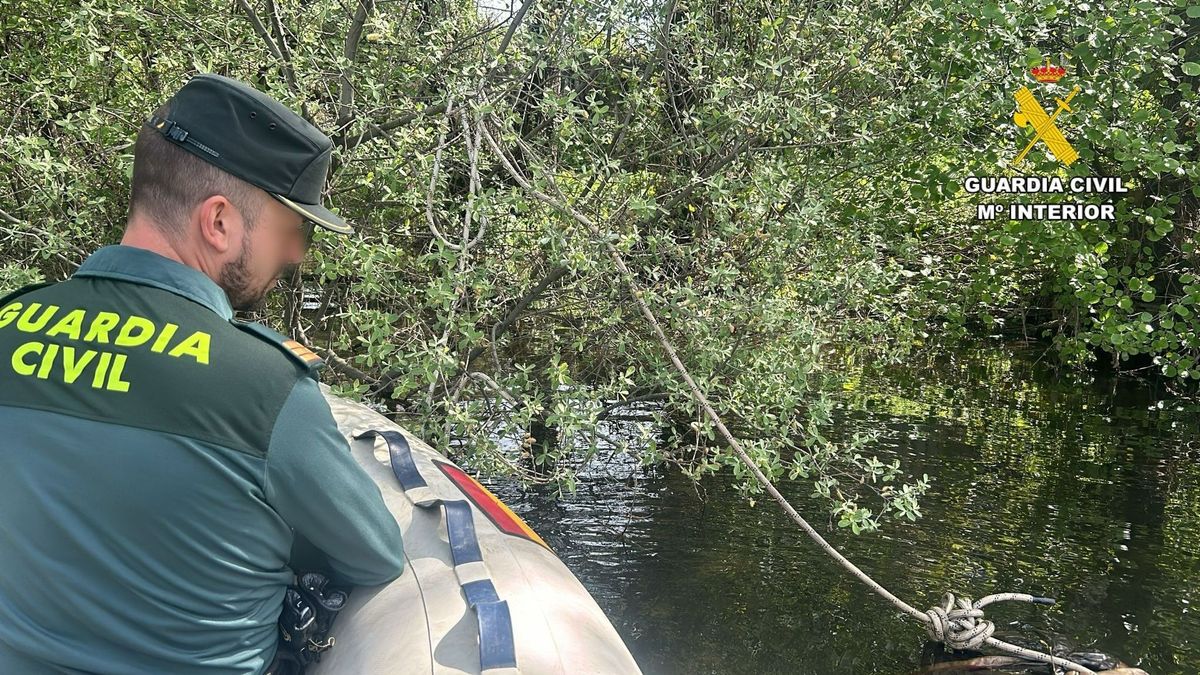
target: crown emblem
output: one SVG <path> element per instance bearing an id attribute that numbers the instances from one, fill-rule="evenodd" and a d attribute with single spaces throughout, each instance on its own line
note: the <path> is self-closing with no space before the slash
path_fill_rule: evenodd
<path id="1" fill-rule="evenodd" d="M 1066 67 L 1051 65 L 1048 57 L 1046 57 L 1044 65 L 1031 68 L 1030 72 L 1037 81 L 1043 83 L 1054 83 L 1061 79 L 1066 73 Z"/>

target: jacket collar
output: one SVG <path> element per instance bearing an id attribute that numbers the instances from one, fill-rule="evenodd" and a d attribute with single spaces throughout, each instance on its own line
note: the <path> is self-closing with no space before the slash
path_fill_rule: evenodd
<path id="1" fill-rule="evenodd" d="M 194 301 L 208 308 L 226 320 L 232 319 L 233 311 L 225 291 L 206 275 L 198 270 L 149 250 L 120 244 L 102 247 L 93 252 L 74 273 L 72 277 L 102 277 L 122 280 L 163 289 Z"/>

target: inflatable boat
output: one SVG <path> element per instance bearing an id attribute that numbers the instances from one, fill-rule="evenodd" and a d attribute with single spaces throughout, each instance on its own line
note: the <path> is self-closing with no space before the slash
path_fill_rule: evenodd
<path id="1" fill-rule="evenodd" d="M 639 668 L 613 626 L 587 591 L 542 539 L 492 493 L 435 450 L 371 408 L 333 395 L 325 384 L 320 385 L 356 460 L 378 484 L 387 505 L 402 529 L 406 567 L 401 577 L 384 586 L 355 589 L 333 626 L 334 646 L 306 671 L 312 675 L 345 675 L 470 674 L 495 675 L 640 674 Z"/>

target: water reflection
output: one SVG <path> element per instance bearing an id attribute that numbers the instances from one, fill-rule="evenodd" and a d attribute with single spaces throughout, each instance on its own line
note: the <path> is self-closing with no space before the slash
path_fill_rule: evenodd
<path id="1" fill-rule="evenodd" d="M 978 349 L 890 368 L 854 365 L 838 412 L 835 438 L 866 428 L 882 430 L 879 459 L 901 458 L 908 472 L 935 478 L 917 523 L 890 523 L 884 532 L 854 537 L 835 530 L 828 537 L 884 585 L 920 608 L 935 604 L 946 589 L 978 596 L 1006 590 L 1056 597 L 1060 603 L 1050 608 L 1007 603 L 988 609 L 1001 634 L 1111 653 L 1153 673 L 1200 673 L 1200 567 L 1200 446 L 1196 439 L 1198 408 L 1138 383 L 1069 382 L 1037 360 L 1037 353 L 999 349 Z M 616 456 L 582 475 L 578 494 L 561 500 L 503 483 L 488 485 L 536 529 L 596 597 L 647 673 L 912 673 L 920 662 L 924 634 L 919 627 L 837 569 L 770 502 L 751 507 L 723 480 L 711 480 L 696 489 L 683 477 L 640 467 L 628 457 Z M 814 522 L 825 520 L 808 484 L 796 483 L 783 490 Z"/>

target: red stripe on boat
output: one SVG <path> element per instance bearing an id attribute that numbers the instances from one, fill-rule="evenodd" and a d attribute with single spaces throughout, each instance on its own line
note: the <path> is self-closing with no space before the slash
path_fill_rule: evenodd
<path id="1" fill-rule="evenodd" d="M 550 548 L 529 526 L 497 497 L 472 477 L 454 465 L 439 461 L 433 460 L 434 464 L 463 492 L 474 505 L 480 509 L 497 528 L 506 533 L 533 541 L 548 549 Z"/>

